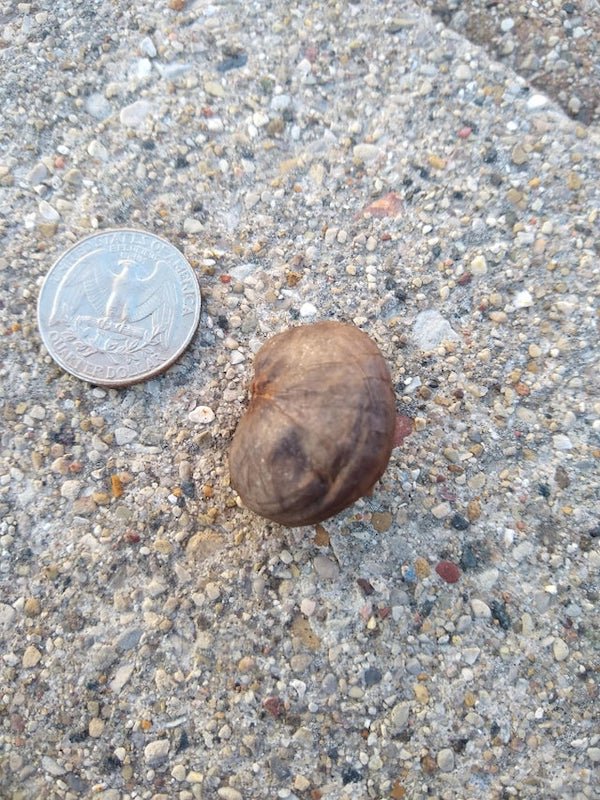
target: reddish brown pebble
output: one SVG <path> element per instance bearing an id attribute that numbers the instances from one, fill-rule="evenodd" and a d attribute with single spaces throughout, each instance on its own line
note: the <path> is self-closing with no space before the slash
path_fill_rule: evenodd
<path id="1" fill-rule="evenodd" d="M 414 427 L 413 419 L 407 416 L 401 415 L 397 415 L 396 419 L 394 437 L 394 447 L 401 446 L 405 438 L 413 433 Z"/>
<path id="2" fill-rule="evenodd" d="M 460 570 L 455 563 L 444 560 L 438 563 L 435 569 L 436 573 L 447 583 L 456 583 L 460 577 Z"/>
<path id="3" fill-rule="evenodd" d="M 375 590 L 371 583 L 367 580 L 363 578 L 358 578 L 357 583 L 365 595 L 365 596 L 369 596 L 373 594 Z"/>
<path id="4" fill-rule="evenodd" d="M 285 706 L 284 702 L 280 697 L 276 696 L 270 696 L 265 699 L 262 704 L 264 709 L 273 717 L 278 718 L 285 713 Z"/>
<path id="5" fill-rule="evenodd" d="M 328 533 L 326 529 L 318 522 L 315 527 L 315 534 L 314 545 L 321 547 L 325 547 L 329 546 L 330 542 L 330 538 Z"/>
<path id="6" fill-rule="evenodd" d="M 369 214 L 374 218 L 394 217 L 398 215 L 402 207 L 402 202 L 401 198 L 398 194 L 391 192 L 379 198 L 369 205 L 363 210 L 362 214 Z"/>
<path id="7" fill-rule="evenodd" d="M 469 137 L 470 136 L 472 132 L 472 128 L 467 126 L 463 127 L 464 128 L 459 129 L 458 134 L 459 138 L 465 139 Z"/>

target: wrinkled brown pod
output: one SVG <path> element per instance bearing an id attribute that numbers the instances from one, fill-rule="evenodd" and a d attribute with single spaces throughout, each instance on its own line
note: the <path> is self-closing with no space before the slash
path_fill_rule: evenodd
<path id="1" fill-rule="evenodd" d="M 235 432 L 230 451 L 230 470 L 231 484 L 246 506 L 258 514 L 287 526 L 315 524 L 337 513 L 367 493 L 384 472 L 392 450 L 395 424 L 395 399 L 388 367 L 376 344 L 356 326 L 338 322 L 323 322 L 292 328 L 269 339 L 256 354 L 250 404 Z"/>

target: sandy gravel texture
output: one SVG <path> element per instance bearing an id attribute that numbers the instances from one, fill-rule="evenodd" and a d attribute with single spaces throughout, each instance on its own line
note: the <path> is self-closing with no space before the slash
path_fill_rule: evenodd
<path id="1" fill-rule="evenodd" d="M 566 0 L 545 0 L 533 2 L 520 2 L 514 0 L 421 0 L 420 4 L 458 32 L 484 48 L 497 59 L 527 79 L 532 85 L 553 97 L 571 117 L 587 124 L 599 121 L 600 77 L 600 3 L 596 0 L 581 0 L 577 3 Z"/>
<path id="2" fill-rule="evenodd" d="M 324 3 L 65 0 L 17 4 L 0 1 L 1 39 L 0 227 L 1 431 L 0 468 L 0 796 L 9 800 L 96 798 L 100 800 L 319 800 L 478 799 L 591 800 L 600 749 L 597 721 L 600 407 L 598 377 L 599 130 L 567 115 L 559 103 L 425 10 L 409 2 Z M 397 398 L 399 444 L 373 493 L 322 526 L 292 529 L 266 523 L 243 508 L 228 483 L 227 448 L 246 402 L 254 352 L 275 332 L 320 319 L 351 321 L 372 336 L 390 364 Z M 46 354 L 36 328 L 36 298 L 45 273 L 67 246 L 93 231 L 130 225 L 162 235 L 181 249 L 196 271 L 204 300 L 199 332 L 182 358 L 165 375 L 127 389 L 102 389 L 65 375 Z"/>

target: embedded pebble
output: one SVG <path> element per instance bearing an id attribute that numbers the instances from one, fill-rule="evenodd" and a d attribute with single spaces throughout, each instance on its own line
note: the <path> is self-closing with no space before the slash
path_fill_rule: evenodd
<path id="1" fill-rule="evenodd" d="M 482 618 L 491 618 L 492 615 L 490 607 L 483 601 L 474 597 L 471 601 L 471 608 L 475 617 Z"/>
<path id="2" fill-rule="evenodd" d="M 11 625 L 14 620 L 16 615 L 16 611 L 11 605 L 4 603 L 0 603 L 0 625 L 7 627 Z"/>
<path id="3" fill-rule="evenodd" d="M 353 151 L 354 157 L 357 159 L 368 163 L 373 161 L 380 156 L 381 152 L 377 145 L 369 143 L 361 143 L 354 146 Z"/>
<path id="4" fill-rule="evenodd" d="M 242 794 L 237 790 L 231 787 L 224 786 L 219 788 L 217 792 L 218 797 L 222 800 L 243 800 Z"/>
<path id="5" fill-rule="evenodd" d="M 38 210 L 41 219 L 47 222 L 56 222 L 60 220 L 60 215 L 58 211 L 50 205 L 47 201 L 44 200 L 39 203 Z"/>
<path id="6" fill-rule="evenodd" d="M 119 114 L 119 119 L 124 126 L 131 128 L 138 128 L 142 126 L 153 111 L 153 106 L 151 102 L 143 100 L 138 100 L 122 108 Z"/>
<path id="7" fill-rule="evenodd" d="M 431 510 L 432 515 L 437 519 L 443 519 L 447 517 L 452 513 L 452 509 L 449 503 L 443 502 L 433 507 Z"/>
<path id="8" fill-rule="evenodd" d="M 134 441 L 138 436 L 138 432 L 129 428 L 125 427 L 117 427 L 114 432 L 115 437 L 115 441 L 117 445 L 123 445 L 128 444 Z"/>
<path id="9" fill-rule="evenodd" d="M 488 271 L 486 258 L 482 255 L 476 255 L 471 261 L 469 265 L 469 269 L 473 275 L 485 275 Z"/>
<path id="10" fill-rule="evenodd" d="M 439 769 L 444 772 L 451 772 L 455 766 L 455 758 L 454 751 L 449 748 L 444 748 L 438 752 L 436 759 Z"/>
<path id="11" fill-rule="evenodd" d="M 459 339 L 458 335 L 452 328 L 447 320 L 436 309 L 429 309 L 419 313 L 413 325 L 412 333 L 416 346 L 425 351 L 433 350 L 445 341 L 455 341 Z"/>
<path id="12" fill-rule="evenodd" d="M 534 93 L 528 98 L 527 103 L 527 108 L 530 110 L 538 110 L 546 106 L 549 101 L 547 96 L 538 93 Z"/>
<path id="13" fill-rule="evenodd" d="M 85 102 L 85 108 L 88 113 L 89 114 L 96 119 L 103 120 L 109 117 L 112 113 L 112 107 L 108 99 L 102 93 L 92 93 L 87 98 Z"/>
<path id="14" fill-rule="evenodd" d="M 209 424 L 215 420 L 215 412 L 208 406 L 198 406 L 188 414 L 188 418 L 192 423 L 199 424 Z"/>
<path id="15" fill-rule="evenodd" d="M 42 657 L 42 654 L 35 645 L 29 645 L 25 650 L 23 654 L 22 660 L 22 664 L 23 668 L 28 669 L 33 667 L 37 665 L 40 661 Z"/>
<path id="16" fill-rule="evenodd" d="M 109 153 L 106 147 L 102 143 L 97 140 L 92 140 L 87 147 L 87 151 L 89 155 L 102 161 L 109 161 Z"/>
<path id="17" fill-rule="evenodd" d="M 564 451 L 569 450 L 573 448 L 573 444 L 571 440 L 567 435 L 563 434 L 555 434 L 553 437 L 553 444 L 555 449 L 560 451 Z"/>
<path id="18" fill-rule="evenodd" d="M 32 186 L 38 185 L 47 179 L 49 174 L 48 169 L 43 162 L 39 162 L 28 172 L 27 177 L 27 182 Z"/>
<path id="19" fill-rule="evenodd" d="M 568 658 L 569 654 L 569 648 L 565 641 L 559 638 L 555 638 L 553 645 L 553 653 L 555 660 L 559 662 L 563 661 Z"/>
<path id="20" fill-rule="evenodd" d="M 330 580 L 336 579 L 339 575 L 339 567 L 336 563 L 326 556 L 322 555 L 318 555 L 313 560 L 314 568 L 319 577 Z"/>
<path id="21" fill-rule="evenodd" d="M 460 578 L 460 571 L 456 564 L 452 562 L 443 560 L 438 563 L 435 568 L 436 573 L 447 583 L 456 583 Z"/>
<path id="22" fill-rule="evenodd" d="M 516 308 L 527 308 L 531 307 L 534 303 L 533 298 L 531 294 L 528 290 L 522 290 L 515 295 L 513 302 Z"/>
<path id="23" fill-rule="evenodd" d="M 301 317 L 305 318 L 315 316 L 317 313 L 317 309 L 315 305 L 309 302 L 305 302 L 301 307 L 299 312 Z"/>
<path id="24" fill-rule="evenodd" d="M 160 739 L 148 743 L 144 749 L 144 759 L 149 766 L 156 766 L 166 760 L 168 756 L 170 748 L 170 743 L 168 739 Z"/>

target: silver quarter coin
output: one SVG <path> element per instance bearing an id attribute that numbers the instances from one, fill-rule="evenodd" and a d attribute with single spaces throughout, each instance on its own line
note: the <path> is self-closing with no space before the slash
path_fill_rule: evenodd
<path id="1" fill-rule="evenodd" d="M 115 229 L 97 233 L 76 243 L 53 264 L 42 285 L 38 301 L 38 323 L 43 342 L 53 359 L 65 370 L 79 378 L 96 384 L 115 387 L 128 385 L 152 377 L 168 368 L 185 350 L 198 326 L 201 302 L 198 282 L 190 265 L 180 251 L 167 241 L 153 234 L 133 229 Z"/>

